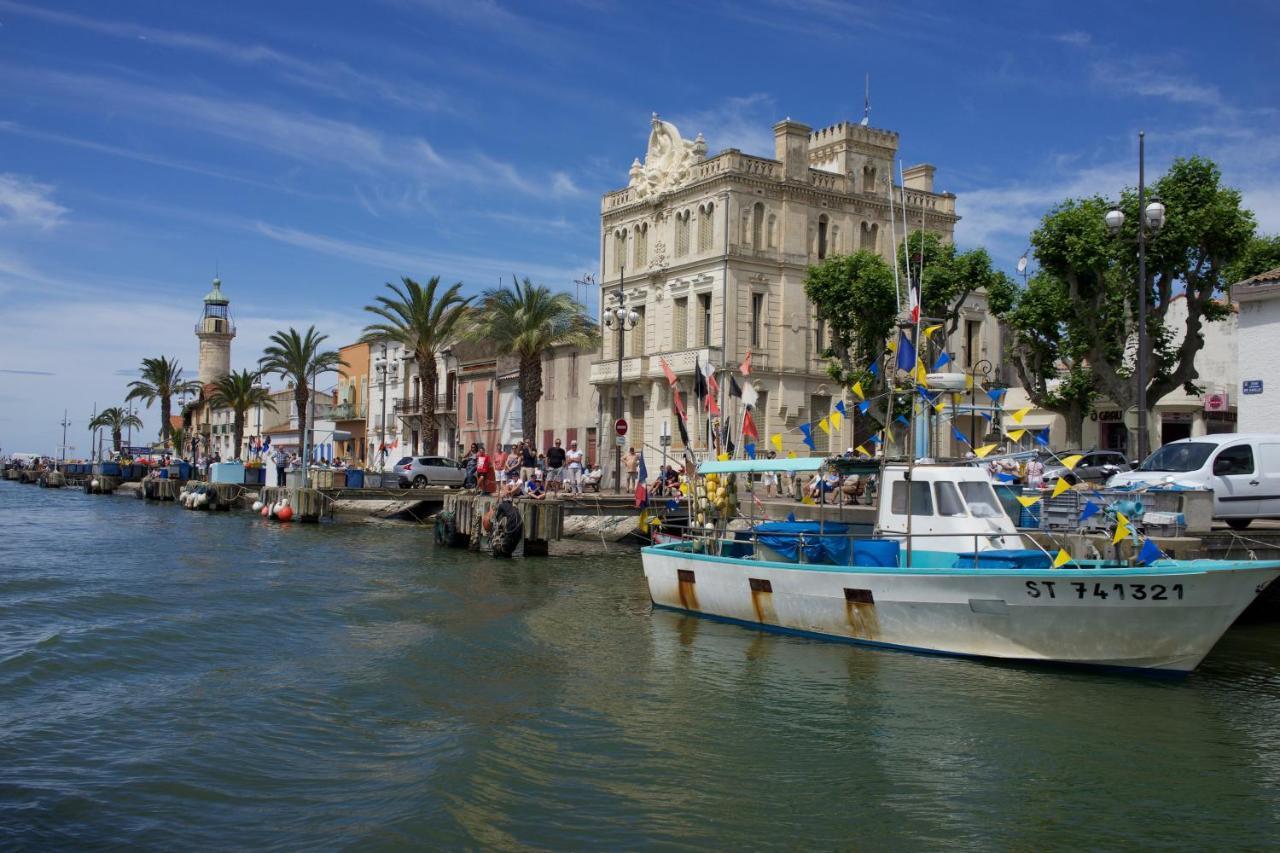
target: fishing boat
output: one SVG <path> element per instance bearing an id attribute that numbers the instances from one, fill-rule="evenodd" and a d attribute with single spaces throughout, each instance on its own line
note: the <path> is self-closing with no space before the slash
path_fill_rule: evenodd
<path id="1" fill-rule="evenodd" d="M 694 495 L 713 514 L 739 486 L 738 477 L 767 472 L 804 476 L 830 468 L 840 473 L 874 473 L 879 479 L 879 505 L 863 523 L 749 520 L 746 529 L 734 530 L 725 516 L 713 520 L 695 507 L 689 530 L 679 538 L 644 548 L 641 560 L 654 605 L 740 623 L 750 626 L 841 641 L 950 655 L 1177 673 L 1193 671 L 1235 619 L 1280 573 L 1280 561 L 1159 559 L 1146 566 L 1124 560 L 1063 559 L 1024 540 L 1002 509 L 985 471 L 967 465 L 856 462 L 838 459 L 795 459 L 703 461 Z"/>

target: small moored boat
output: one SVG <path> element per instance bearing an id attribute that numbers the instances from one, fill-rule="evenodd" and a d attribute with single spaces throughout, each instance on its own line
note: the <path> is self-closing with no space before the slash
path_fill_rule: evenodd
<path id="1" fill-rule="evenodd" d="M 844 524 L 819 521 L 752 523 L 748 530 L 731 531 L 723 519 L 692 527 L 686 536 L 642 549 L 642 561 L 653 604 L 766 628 L 838 640 L 944 654 L 1185 673 L 1195 668 L 1242 611 L 1280 572 L 1280 562 L 1160 559 L 1147 566 L 1112 560 L 1076 560 L 1054 567 L 1055 556 L 1025 542 L 1002 509 L 986 474 L 979 468 L 957 465 L 852 463 L 844 460 L 787 459 L 710 461 L 699 466 L 698 476 L 715 475 L 736 489 L 735 476 L 759 472 L 812 473 L 827 467 L 878 473 L 880 502 L 872 524 Z"/>

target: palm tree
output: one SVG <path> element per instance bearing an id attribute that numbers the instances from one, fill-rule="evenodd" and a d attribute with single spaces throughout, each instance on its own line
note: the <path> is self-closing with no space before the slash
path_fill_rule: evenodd
<path id="1" fill-rule="evenodd" d="M 185 451 L 185 446 L 188 440 L 187 432 L 184 427 L 175 427 L 171 430 L 170 437 L 173 448 L 177 458 L 182 458 Z"/>
<path id="2" fill-rule="evenodd" d="M 188 393 L 199 393 L 201 387 L 199 382 L 191 380 L 183 380 L 183 372 L 176 358 L 171 361 L 164 356 L 156 358 L 144 358 L 140 372 L 141 379 L 130 382 L 126 402 L 135 399 L 142 399 L 149 408 L 157 398 L 160 402 L 161 415 L 160 436 L 167 450 L 170 442 L 171 424 L 170 422 L 172 396 Z"/>
<path id="3" fill-rule="evenodd" d="M 322 350 L 322 344 L 329 336 L 317 334 L 314 326 L 310 326 L 303 336 L 294 327 L 286 331 L 279 331 L 270 336 L 269 342 L 259 363 L 260 374 L 273 373 L 293 382 L 300 441 L 307 433 L 307 408 L 311 391 L 310 384 L 318 374 L 331 372 L 347 365 L 336 350 Z"/>
<path id="4" fill-rule="evenodd" d="M 88 426 L 90 430 L 101 428 L 111 429 L 113 448 L 116 453 L 121 452 L 122 442 L 122 433 L 126 428 L 143 429 L 143 423 L 135 414 L 127 413 L 120 407 L 110 407 L 102 410 L 91 420 Z"/>
<path id="5" fill-rule="evenodd" d="M 269 389 L 258 384 L 262 374 L 257 371 L 246 370 L 231 372 L 216 382 L 211 401 L 211 406 L 229 408 L 233 410 L 233 424 L 235 459 L 241 458 L 241 449 L 243 437 L 245 416 L 248 410 L 256 406 L 263 406 L 274 411 L 275 407 Z"/>
<path id="6" fill-rule="evenodd" d="M 468 319 L 467 308 L 474 297 L 463 298 L 459 294 L 461 283 L 455 283 L 437 297 L 439 277 L 434 275 L 424 286 L 408 277 L 402 277 L 403 287 L 388 282 L 386 286 L 395 296 L 377 296 L 375 304 L 365 306 L 365 310 L 383 319 L 364 327 L 361 343 L 399 343 L 415 357 L 423 390 L 423 432 L 425 446 L 434 452 L 438 434 L 435 411 L 438 376 L 435 359 L 436 353 L 463 331 Z"/>
<path id="7" fill-rule="evenodd" d="M 530 441 L 537 435 L 537 404 L 543 393 L 542 357 L 551 347 L 567 345 L 593 349 L 599 342 L 599 332 L 587 317 L 583 306 L 566 293 L 552 291 L 547 287 L 535 284 L 527 277 L 522 282 L 516 279 L 511 289 L 501 287 L 487 290 L 483 295 L 471 336 L 494 345 L 499 355 L 515 355 L 519 363 L 519 391 L 522 402 L 522 434 Z"/>

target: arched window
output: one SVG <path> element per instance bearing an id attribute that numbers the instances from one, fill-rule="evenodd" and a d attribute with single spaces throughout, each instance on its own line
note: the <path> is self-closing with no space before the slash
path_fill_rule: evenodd
<path id="1" fill-rule="evenodd" d="M 689 230 L 690 226 L 690 212 L 687 210 L 676 214 L 676 218 L 675 225 L 676 229 L 675 246 L 675 255 L 678 257 L 686 256 L 689 252 L 690 240 Z"/>
<path id="2" fill-rule="evenodd" d="M 816 254 L 818 259 L 824 259 L 827 254 L 827 243 L 828 239 L 829 217 L 824 214 L 819 216 L 817 227 L 817 235 Z"/>
<path id="3" fill-rule="evenodd" d="M 713 232 L 713 217 L 714 203 L 708 203 L 699 207 L 698 251 L 707 252 L 712 248 Z"/>
<path id="4" fill-rule="evenodd" d="M 626 246 L 627 230 L 624 228 L 615 230 L 614 235 L 615 250 L 614 253 L 616 266 L 620 271 L 625 267 L 626 259 Z"/>
<path id="5" fill-rule="evenodd" d="M 633 263 L 634 269 L 639 270 L 643 268 L 647 262 L 647 223 L 641 223 L 635 227 L 633 241 L 634 245 L 633 256 Z"/>
<path id="6" fill-rule="evenodd" d="M 778 242 L 777 215 L 770 214 L 768 218 L 767 229 L 768 234 L 767 241 L 768 248 L 773 249 L 777 249 Z"/>
<path id="7" fill-rule="evenodd" d="M 860 227 L 860 243 L 859 248 L 865 251 L 876 252 L 875 239 L 875 226 L 863 221 Z"/>
<path id="8" fill-rule="evenodd" d="M 763 235 L 765 210 L 763 203 L 757 202 L 752 209 L 752 238 L 751 243 L 753 248 L 758 249 L 764 248 Z"/>
<path id="9" fill-rule="evenodd" d="M 876 183 L 877 170 L 872 164 L 866 164 L 863 169 L 863 193 L 872 193 L 876 192 L 875 181 Z"/>

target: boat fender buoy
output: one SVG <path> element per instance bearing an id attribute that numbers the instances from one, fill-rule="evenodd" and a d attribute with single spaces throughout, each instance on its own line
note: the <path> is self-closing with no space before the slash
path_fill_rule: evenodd
<path id="1" fill-rule="evenodd" d="M 268 517 L 270 514 L 270 507 L 266 505 L 262 505 L 260 509 L 260 514 L 264 517 Z"/>
<path id="2" fill-rule="evenodd" d="M 291 507 L 286 504 L 286 505 L 279 510 L 277 514 L 278 520 L 282 522 L 288 522 L 292 520 L 293 516 L 293 511 Z"/>
<path id="3" fill-rule="evenodd" d="M 97 479 L 93 479 L 90 484 L 91 487 L 97 489 L 100 485 L 100 481 Z"/>
<path id="4" fill-rule="evenodd" d="M 259 512 L 264 505 L 259 499 L 252 504 L 252 510 L 255 512 Z"/>

